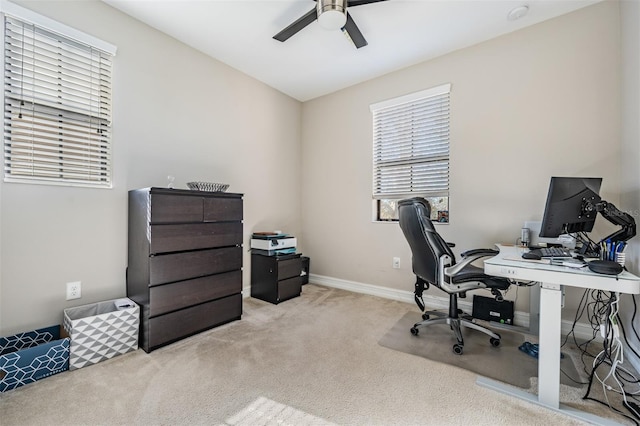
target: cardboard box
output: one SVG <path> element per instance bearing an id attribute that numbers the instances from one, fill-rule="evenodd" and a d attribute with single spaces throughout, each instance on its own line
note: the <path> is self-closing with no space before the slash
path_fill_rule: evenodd
<path id="1" fill-rule="evenodd" d="M 139 323 L 140 312 L 138 304 L 127 298 L 118 299 L 64 309 L 64 327 L 71 338 L 70 351 L 70 363 L 69 368 L 72 370 L 87 366 L 137 349 L 138 345 Z"/>
<path id="2" fill-rule="evenodd" d="M 70 339 L 62 334 L 60 325 L 44 328 L 22 333 L 7 337 L 0 337 L 0 392 L 4 392 L 35 381 L 42 379 L 69 369 Z"/>

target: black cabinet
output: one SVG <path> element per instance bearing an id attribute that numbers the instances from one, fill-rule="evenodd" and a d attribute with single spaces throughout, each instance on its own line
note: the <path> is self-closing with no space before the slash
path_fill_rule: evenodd
<path id="1" fill-rule="evenodd" d="M 146 352 L 209 328 L 241 318 L 242 312 L 242 268 L 243 208 L 242 194 L 209 192 L 156 188 L 129 191 L 129 208 L 127 296 L 141 306 L 141 318 L 140 345 Z"/>
<path id="2" fill-rule="evenodd" d="M 283 301 L 299 296 L 301 292 L 302 279 L 301 275 L 302 269 L 302 260 L 300 254 L 296 254 L 276 256 L 269 256 L 252 253 L 251 258 L 251 296 L 272 303 L 277 304 Z"/>

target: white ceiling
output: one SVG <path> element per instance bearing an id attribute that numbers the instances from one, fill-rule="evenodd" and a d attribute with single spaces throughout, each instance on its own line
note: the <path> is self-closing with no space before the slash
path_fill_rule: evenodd
<path id="1" fill-rule="evenodd" d="M 300 101 L 306 101 L 417 63 L 520 29 L 601 1 L 597 0 L 391 0 L 348 8 L 349 12 L 369 44 L 358 50 L 339 30 L 327 31 L 314 22 L 283 43 L 271 38 L 277 33 L 314 7 L 316 2 L 309 0 L 102 0 L 106 3 L 230 66 L 243 72 Z M 512 9 L 525 4 L 529 6 L 529 14 L 515 21 L 508 20 L 507 15 Z"/>

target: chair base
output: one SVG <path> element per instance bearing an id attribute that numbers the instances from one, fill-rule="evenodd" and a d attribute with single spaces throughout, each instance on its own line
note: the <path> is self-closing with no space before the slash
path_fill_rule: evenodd
<path id="1" fill-rule="evenodd" d="M 461 329 L 464 328 L 462 327 L 476 330 L 490 336 L 490 342 L 493 347 L 499 347 L 501 338 L 499 334 L 470 320 L 470 319 L 458 317 L 456 312 L 456 318 L 438 311 L 425 311 L 423 315 L 424 320 L 415 324 L 410 330 L 412 334 L 417 336 L 419 333 L 419 328 L 429 326 L 436 324 L 448 324 L 455 334 L 457 342 L 453 347 L 453 353 L 460 355 L 463 353 L 464 342 Z M 436 318 L 430 318 L 431 315 L 438 317 Z"/>

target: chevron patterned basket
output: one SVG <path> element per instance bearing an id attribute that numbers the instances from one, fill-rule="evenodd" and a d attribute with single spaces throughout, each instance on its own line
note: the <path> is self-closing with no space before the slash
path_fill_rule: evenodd
<path id="1" fill-rule="evenodd" d="M 139 320 L 139 308 L 137 304 L 128 298 L 118 299 L 65 309 L 63 326 L 71 338 L 69 364 L 69 369 L 72 370 L 94 364 L 99 362 L 130 351 L 136 350 L 138 346 Z"/>

